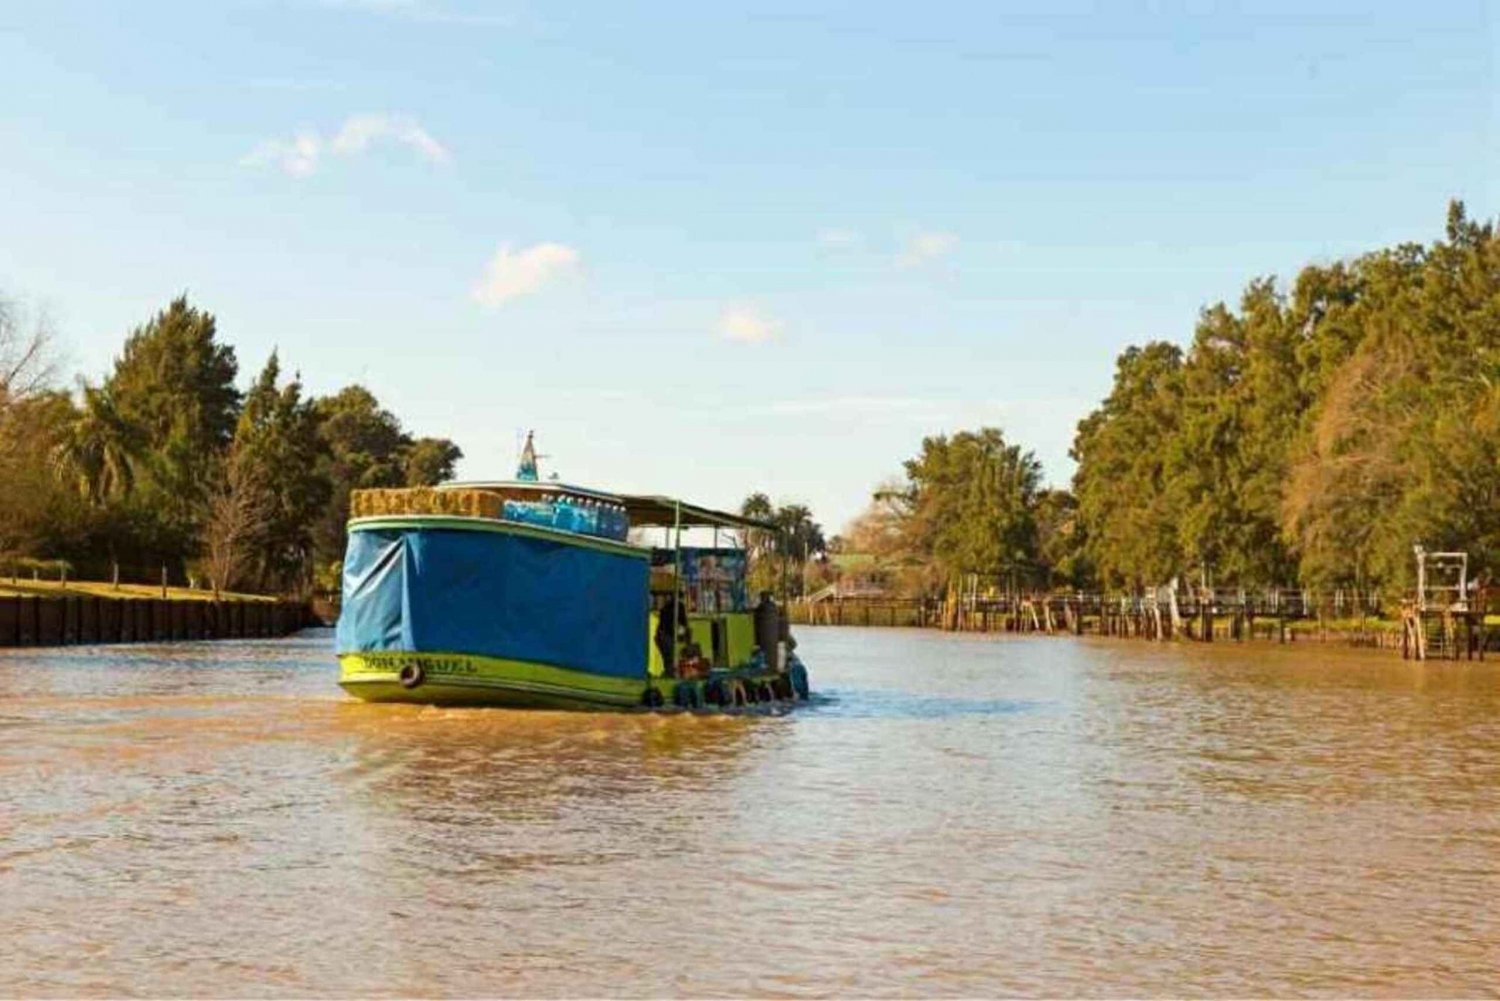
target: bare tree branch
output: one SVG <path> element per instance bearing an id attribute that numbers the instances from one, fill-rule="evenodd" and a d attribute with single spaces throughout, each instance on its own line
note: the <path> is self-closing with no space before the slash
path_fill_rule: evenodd
<path id="1" fill-rule="evenodd" d="M 272 523 L 274 509 L 271 495 L 248 471 L 245 463 L 238 461 L 238 456 L 231 455 L 226 464 L 223 480 L 210 494 L 208 518 L 204 528 L 204 540 L 207 566 L 216 598 L 221 591 L 230 589 L 241 578 L 257 540 L 262 538 Z"/>
<path id="2" fill-rule="evenodd" d="M 51 384 L 56 376 L 53 329 L 44 314 L 36 317 L 27 330 L 21 311 L 11 302 L 0 299 L 0 407 L 23 400 Z"/>

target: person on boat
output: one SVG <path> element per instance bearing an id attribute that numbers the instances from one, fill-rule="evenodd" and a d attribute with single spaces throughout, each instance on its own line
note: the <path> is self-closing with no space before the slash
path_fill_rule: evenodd
<path id="1" fill-rule="evenodd" d="M 659 614 L 654 640 L 662 658 L 663 663 L 667 665 L 670 674 L 676 675 L 676 665 L 673 661 L 673 622 L 676 622 L 677 636 L 676 651 L 679 655 L 683 652 L 690 637 L 688 618 L 686 608 L 680 603 L 676 594 L 671 594 L 666 599 Z"/>

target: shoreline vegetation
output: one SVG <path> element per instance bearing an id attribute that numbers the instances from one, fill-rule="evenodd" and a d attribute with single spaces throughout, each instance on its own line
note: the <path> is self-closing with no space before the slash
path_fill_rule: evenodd
<path id="1" fill-rule="evenodd" d="M 1350 633 L 1334 624 L 1356 609 L 1357 636 L 1401 630 L 1401 607 L 1417 594 L 1415 546 L 1467 553 L 1469 603 L 1476 616 L 1486 611 L 1500 543 L 1500 244 L 1493 224 L 1471 221 L 1461 202 L 1452 202 L 1443 237 L 1427 245 L 1408 243 L 1302 269 L 1289 284 L 1264 276 L 1248 283 L 1236 309 L 1219 302 L 1201 310 L 1189 345 L 1150 340 L 1122 352 L 1107 397 L 1078 424 L 1071 451 L 1078 467 L 1069 488 L 1045 488 L 1036 455 L 993 426 L 927 437 L 900 476 L 878 486 L 868 507 L 808 566 L 793 567 L 791 593 L 813 604 L 842 597 L 984 602 L 1083 593 L 1116 600 L 1215 600 L 1215 595 L 1296 591 L 1309 607 L 1294 632 Z"/>
<path id="2" fill-rule="evenodd" d="M 1078 424 L 1071 451 L 1077 470 L 1068 486 L 1047 486 L 1036 454 L 993 426 L 931 435 L 840 534 L 828 539 L 809 509 L 754 494 L 742 512 L 777 523 L 780 532 L 748 532 L 752 584 L 810 602 L 851 596 L 958 603 L 1085 593 L 1113 599 L 1293 591 L 1312 596 L 1305 621 L 1336 622 L 1354 608 L 1361 632 L 1390 627 L 1415 586 L 1414 545 L 1464 553 L 1481 613 L 1500 546 L 1500 244 L 1493 224 L 1474 221 L 1453 201 L 1442 237 L 1428 244 L 1407 243 L 1301 269 L 1289 283 L 1268 276 L 1250 280 L 1236 306 L 1216 303 L 1201 309 L 1189 344 L 1149 339 L 1122 352 L 1107 396 Z M 448 438 L 415 437 L 361 385 L 311 398 L 274 352 L 245 389 L 234 349 L 220 339 L 215 317 L 181 297 L 129 333 L 109 372 L 70 391 L 60 385 L 49 327 L 0 298 L 0 593 L 52 585 L 25 578 L 116 580 L 159 597 L 163 584 L 202 597 L 248 594 L 308 597 L 337 590 L 352 489 L 432 485 L 450 477 L 462 450 Z M 115 586 L 68 584 L 83 594 Z"/>
<path id="3" fill-rule="evenodd" d="M 0 587 L 33 576 L 56 582 L 71 578 L 145 585 L 159 597 L 161 587 L 184 587 L 193 598 L 248 593 L 302 598 L 337 589 L 351 491 L 358 488 L 424 486 L 449 478 L 462 452 L 450 439 L 411 436 L 368 390 L 356 383 L 323 398 L 305 395 L 299 373 L 287 377 L 275 351 L 245 390 L 235 384 L 241 370 L 234 348 L 222 342 L 214 315 L 188 303 L 184 295 L 129 333 L 109 372 L 96 382 L 80 378 L 73 392 L 60 385 L 51 330 L 44 317 L 29 316 L 0 298 L 0 558 Z"/>

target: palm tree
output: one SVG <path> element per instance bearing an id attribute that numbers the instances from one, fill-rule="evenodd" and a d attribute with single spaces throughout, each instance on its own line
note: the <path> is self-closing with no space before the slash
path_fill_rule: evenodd
<path id="1" fill-rule="evenodd" d="M 134 488 L 136 467 L 140 454 L 139 434 L 130 422 L 121 415 L 110 393 L 104 387 L 93 387 L 82 384 L 83 400 L 81 408 L 51 452 L 54 473 L 63 483 L 71 483 L 91 506 L 100 507 L 109 501 L 127 496 Z"/>

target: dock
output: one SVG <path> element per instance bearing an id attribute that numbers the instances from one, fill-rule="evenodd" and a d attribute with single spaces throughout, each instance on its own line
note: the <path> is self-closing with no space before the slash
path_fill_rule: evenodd
<path id="1" fill-rule="evenodd" d="M 1086 592 L 911 598 L 864 595 L 847 597 L 826 593 L 789 603 L 792 620 L 796 624 L 923 628 L 965 632 L 1114 637 L 1155 641 L 1232 642 L 1266 641 L 1284 644 L 1322 641 L 1398 650 L 1408 659 L 1482 660 L 1487 651 L 1500 649 L 1500 631 L 1485 622 L 1489 595 L 1481 593 L 1472 608 L 1407 602 L 1393 618 L 1367 597 L 1284 589 L 1253 593 L 1211 590 L 1174 593 L 1161 589 L 1137 595 Z"/>

